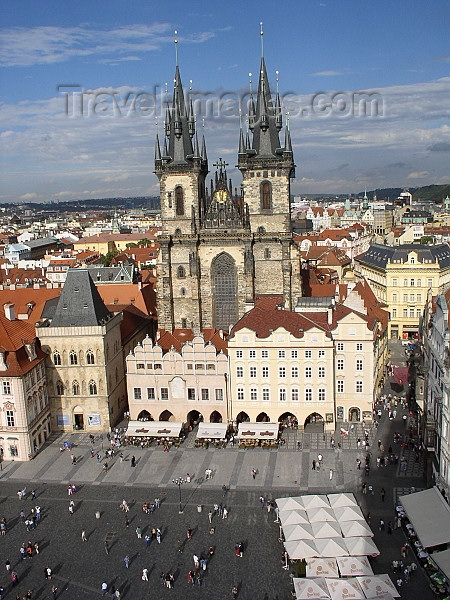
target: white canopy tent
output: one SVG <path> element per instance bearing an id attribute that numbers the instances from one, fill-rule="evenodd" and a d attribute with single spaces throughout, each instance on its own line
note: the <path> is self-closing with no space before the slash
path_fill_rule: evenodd
<path id="1" fill-rule="evenodd" d="M 203 422 L 199 424 L 197 433 L 195 438 L 202 439 L 225 439 L 227 430 L 228 426 L 227 423 L 205 423 Z"/>
<path id="2" fill-rule="evenodd" d="M 149 437 L 166 438 L 179 437 L 183 424 L 182 422 L 160 421 L 129 421 L 126 433 L 124 434 L 128 437 Z"/>
<path id="3" fill-rule="evenodd" d="M 304 578 L 293 578 L 293 582 L 296 598 L 298 600 L 330 600 L 331 598 L 325 579 L 325 578 L 308 579 Z"/>
<path id="4" fill-rule="evenodd" d="M 365 520 L 363 514 L 361 510 L 358 506 L 346 506 L 342 507 L 338 507 L 334 508 L 334 513 L 337 521 L 342 522 L 346 521 L 361 520 Z"/>
<path id="5" fill-rule="evenodd" d="M 347 578 L 343 579 L 327 579 L 326 582 L 332 600 L 347 600 L 350 598 L 353 600 L 365 600 L 365 595 L 356 578 Z"/>
<path id="6" fill-rule="evenodd" d="M 439 545 L 450 543 L 450 508 L 437 488 L 433 488 L 400 497 L 400 501 L 418 537 L 424 548 L 428 548 Z"/>
<path id="7" fill-rule="evenodd" d="M 325 577 L 330 578 L 339 578 L 339 573 L 336 558 L 311 558 L 307 560 L 306 571 L 306 577 L 309 578 Z"/>
<path id="8" fill-rule="evenodd" d="M 400 597 L 400 594 L 387 574 L 383 574 L 379 575 L 375 575 L 364 577 L 356 577 L 367 599 L 368 598 L 375 598 L 383 594 L 390 594 L 394 597 Z"/>
<path id="9" fill-rule="evenodd" d="M 366 556 L 346 556 L 344 557 L 337 557 L 336 559 L 339 570 L 342 577 L 353 577 L 362 576 L 373 575 L 373 571 L 368 559 Z"/>
<path id="10" fill-rule="evenodd" d="M 338 493 L 334 494 L 328 494 L 328 498 L 330 505 L 333 509 L 340 507 L 349 506 L 357 506 L 357 501 L 352 493 Z"/>
<path id="11" fill-rule="evenodd" d="M 337 537 L 338 538 L 320 539 L 316 539 L 315 542 L 318 552 L 318 556 L 325 557 L 332 557 L 345 556 L 349 554 L 348 550 L 343 538 Z"/>
<path id="12" fill-rule="evenodd" d="M 336 522 L 336 518 L 333 510 L 329 507 L 327 508 L 322 507 L 318 508 L 311 508 L 306 510 L 310 523 L 326 521 Z"/>
<path id="13" fill-rule="evenodd" d="M 326 508 L 330 508 L 330 503 L 329 505 L 328 499 L 326 495 L 305 495 L 301 496 L 303 504 L 305 509 L 322 508 L 320 507 Z"/>
<path id="14" fill-rule="evenodd" d="M 278 440 L 279 424 L 275 423 L 259 422 L 255 423 L 245 422 L 241 422 L 238 428 L 237 439 L 245 439 L 274 440 Z"/>
<path id="15" fill-rule="evenodd" d="M 314 539 L 343 537 L 340 526 L 337 522 L 326 522 L 315 522 L 311 524 Z"/>
<path id="16" fill-rule="evenodd" d="M 373 537 L 374 533 L 372 531 L 365 521 L 344 521 L 339 523 L 342 533 L 345 538 L 356 537 L 366 537 L 364 536 Z"/>
<path id="17" fill-rule="evenodd" d="M 304 505 L 301 497 L 287 497 L 283 498 L 280 498 L 276 500 L 277 505 L 280 511 L 290 510 L 297 509 L 304 509 Z"/>
<path id="18" fill-rule="evenodd" d="M 319 553 L 315 543 L 313 540 L 298 540 L 296 541 L 286 541 L 284 544 L 286 550 L 290 558 L 295 560 L 298 559 L 316 557 L 320 556 L 320 553 Z"/>
<path id="19" fill-rule="evenodd" d="M 314 540 L 315 538 L 311 525 L 307 524 L 297 524 L 293 525 L 289 525 L 283 526 L 284 537 L 286 541 L 299 540 Z"/>
<path id="20" fill-rule="evenodd" d="M 378 556 L 380 553 L 377 547 L 371 538 L 366 536 L 367 537 L 354 537 L 342 538 L 348 550 L 348 555 L 353 556 Z"/>
<path id="21" fill-rule="evenodd" d="M 283 526 L 299 524 L 305 524 L 309 525 L 310 523 L 306 511 L 300 509 L 296 510 L 279 511 L 279 518 Z"/>
<path id="22" fill-rule="evenodd" d="M 431 556 L 432 559 L 450 581 L 450 549 L 448 549 L 440 552 L 434 552 Z"/>

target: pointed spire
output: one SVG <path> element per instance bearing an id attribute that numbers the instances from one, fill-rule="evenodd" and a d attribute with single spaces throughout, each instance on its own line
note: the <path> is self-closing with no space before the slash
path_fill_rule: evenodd
<path id="1" fill-rule="evenodd" d="M 279 93 L 279 72 L 277 69 L 276 74 L 276 89 L 275 112 L 275 124 L 278 131 L 280 131 L 282 127 L 282 118 L 281 103 Z"/>
<path id="2" fill-rule="evenodd" d="M 239 144 L 239 148 L 238 153 L 241 154 L 245 154 L 244 136 L 243 133 L 242 126 L 240 129 Z"/>
<path id="3" fill-rule="evenodd" d="M 193 108 L 192 95 L 191 97 L 192 91 L 192 80 L 190 80 L 189 95 L 189 104 L 188 125 L 189 133 L 192 138 L 195 132 L 195 117 Z"/>
<path id="4" fill-rule="evenodd" d="M 287 121 L 285 131 L 285 137 L 284 152 L 287 153 L 291 153 L 292 155 L 292 146 L 290 132 L 289 123 L 289 119 L 287 116 Z"/>
<path id="5" fill-rule="evenodd" d="M 163 153 L 165 158 L 168 157 L 169 157 L 167 142 L 167 138 L 165 138 L 164 141 L 164 146 Z"/>
<path id="6" fill-rule="evenodd" d="M 204 135 L 202 135 L 201 155 L 202 161 L 207 162 L 207 157 L 206 144 Z"/>
<path id="7" fill-rule="evenodd" d="M 252 74 L 253 73 L 249 72 L 249 98 L 248 111 L 249 109 L 248 118 L 248 125 L 250 130 L 253 130 L 254 125 L 256 121 L 256 111 L 255 104 L 253 99 L 252 84 Z"/>
<path id="8" fill-rule="evenodd" d="M 200 152 L 199 149 L 199 145 L 197 133 L 195 133 L 194 144 L 194 158 L 201 158 Z"/>
<path id="9" fill-rule="evenodd" d="M 155 162 L 157 161 L 161 161 L 161 154 L 159 138 L 158 132 L 156 136 L 155 149 Z"/>
<path id="10" fill-rule="evenodd" d="M 264 38 L 263 23 L 264 22 L 260 21 L 260 31 L 261 49 L 261 57 L 264 58 Z"/>

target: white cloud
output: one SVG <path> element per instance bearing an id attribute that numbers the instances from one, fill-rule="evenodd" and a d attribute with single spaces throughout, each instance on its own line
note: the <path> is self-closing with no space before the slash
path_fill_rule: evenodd
<path id="1" fill-rule="evenodd" d="M 426 178 L 431 174 L 427 171 L 414 171 L 416 172 L 412 172 L 407 175 L 407 179 L 424 179 Z"/>
<path id="2" fill-rule="evenodd" d="M 323 70 L 325 71 L 316 72 L 311 75 L 316 76 L 336 76 L 344 74 L 341 72 L 343 71 L 333 70 Z"/>

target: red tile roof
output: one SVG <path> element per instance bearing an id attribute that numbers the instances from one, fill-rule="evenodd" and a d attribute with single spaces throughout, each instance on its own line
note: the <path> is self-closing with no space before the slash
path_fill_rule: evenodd
<path id="1" fill-rule="evenodd" d="M 186 328 L 177 328 L 172 333 L 163 329 L 159 330 L 159 337 L 157 341 L 158 345 L 162 348 L 164 352 L 168 352 L 172 346 L 179 352 L 181 352 L 182 346 L 187 342 L 191 341 L 196 336 L 192 329 Z M 227 335 L 212 328 L 206 328 L 202 330 L 205 344 L 210 343 L 216 347 L 217 354 L 221 351 L 226 355 L 228 346 L 226 341 Z"/>

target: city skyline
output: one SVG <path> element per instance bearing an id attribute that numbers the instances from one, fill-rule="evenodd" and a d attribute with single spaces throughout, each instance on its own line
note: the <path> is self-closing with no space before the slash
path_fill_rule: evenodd
<path id="1" fill-rule="evenodd" d="M 448 99 L 450 88 L 445 26 L 448 3 L 439 0 L 430 7 L 424 2 L 415 3 L 413 12 L 405 1 L 372 5 L 320 2 L 287 2 L 280 6 L 261 1 L 248 19 L 242 19 L 242 5 L 232 0 L 225 9 L 218 3 L 190 3 L 187 11 L 182 3 L 123 4 L 116 1 L 92 4 L 82 1 L 68 11 L 58 3 L 45 0 L 38 5 L 26 0 L 14 4 L 16 10 L 3 13 L 0 34 L 2 50 L 1 172 L 2 186 L 0 202 L 42 201 L 97 197 L 158 195 L 158 183 L 153 171 L 155 133 L 163 134 L 165 83 L 170 94 L 175 65 L 174 38 L 177 45 L 182 82 L 187 91 L 191 85 L 197 113 L 197 128 L 205 133 L 210 169 L 220 156 L 228 163 L 234 186 L 241 182 L 235 171 L 240 119 L 245 129 L 245 100 L 251 78 L 255 90 L 263 42 L 265 58 L 272 92 L 276 90 L 276 77 L 289 121 L 298 176 L 291 187 L 294 194 L 359 192 L 362 188 L 411 187 L 449 182 Z"/>

